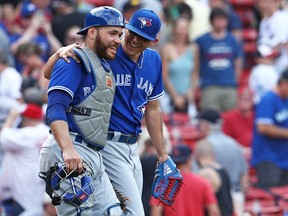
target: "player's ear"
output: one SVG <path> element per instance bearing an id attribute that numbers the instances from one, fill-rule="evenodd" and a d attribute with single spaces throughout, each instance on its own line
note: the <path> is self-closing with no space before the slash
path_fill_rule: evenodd
<path id="1" fill-rule="evenodd" d="M 88 30 L 87 34 L 90 39 L 94 40 L 96 37 L 98 33 L 98 31 L 97 27 L 90 27 Z"/>

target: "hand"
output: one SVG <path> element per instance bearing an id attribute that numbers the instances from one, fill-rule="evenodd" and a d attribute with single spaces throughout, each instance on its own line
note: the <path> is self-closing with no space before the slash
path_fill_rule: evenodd
<path id="1" fill-rule="evenodd" d="M 9 113 L 5 120 L 5 121 L 2 126 L 2 128 L 8 127 L 7 128 L 13 127 L 14 123 L 20 114 L 20 111 L 17 109 L 11 109 Z"/>
<path id="2" fill-rule="evenodd" d="M 83 171 L 83 161 L 81 157 L 79 155 L 74 148 L 75 147 L 73 147 L 66 149 L 62 149 L 63 153 L 64 162 L 65 162 L 67 174 L 68 173 L 78 170 L 77 171 L 80 175 Z"/>
<path id="3" fill-rule="evenodd" d="M 41 28 L 44 32 L 46 35 L 50 35 L 53 34 L 52 29 L 51 23 L 46 19 L 45 18 L 42 22 L 42 24 Z"/>
<path id="4" fill-rule="evenodd" d="M 168 154 L 164 154 L 158 157 L 158 163 L 162 163 L 168 159 L 169 158 Z"/>
<path id="5" fill-rule="evenodd" d="M 80 63 L 81 62 L 79 58 L 78 58 L 76 54 L 73 50 L 73 48 L 76 48 L 80 49 L 84 48 L 79 44 L 77 43 L 69 45 L 68 46 L 62 47 L 57 51 L 57 53 L 59 57 L 64 59 L 67 63 L 70 63 L 70 60 L 67 58 L 69 57 L 73 58 L 76 62 Z"/>
<path id="6" fill-rule="evenodd" d="M 179 109 L 177 110 L 183 110 L 183 111 L 185 110 L 187 105 L 187 101 L 186 97 L 182 96 L 180 96 L 176 97 L 173 101 L 174 108 L 175 107 Z"/>
<path id="7" fill-rule="evenodd" d="M 34 14 L 32 17 L 30 27 L 29 25 L 29 29 L 32 29 L 35 34 L 39 32 L 38 31 L 41 27 L 42 29 L 43 21 L 44 23 L 44 18 L 38 18 L 40 17 L 36 15 L 38 14 Z"/>

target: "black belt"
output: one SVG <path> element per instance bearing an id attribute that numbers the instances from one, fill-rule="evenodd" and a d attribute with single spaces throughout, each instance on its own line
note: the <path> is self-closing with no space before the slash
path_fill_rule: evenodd
<path id="1" fill-rule="evenodd" d="M 140 138 L 140 135 L 139 134 L 135 135 L 131 134 L 122 134 L 121 132 L 121 134 L 118 139 L 119 140 L 114 140 L 112 141 L 119 142 L 120 142 L 128 144 L 133 144 L 137 142 Z M 107 138 L 107 140 L 112 140 L 115 135 L 114 131 L 108 131 Z"/>
<path id="2" fill-rule="evenodd" d="M 94 151 L 98 151 L 102 149 L 102 148 L 99 147 L 85 142 L 81 142 L 83 141 L 83 139 L 81 135 L 77 134 L 75 137 L 75 141 L 79 143 L 85 144 L 86 146 L 94 150 Z"/>

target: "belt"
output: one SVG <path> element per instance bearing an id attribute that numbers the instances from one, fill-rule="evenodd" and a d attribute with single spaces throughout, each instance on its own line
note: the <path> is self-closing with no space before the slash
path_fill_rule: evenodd
<path id="1" fill-rule="evenodd" d="M 116 142 L 120 142 L 128 144 L 133 144 L 137 142 L 140 138 L 140 135 L 139 134 L 135 135 L 131 134 L 126 134 L 118 133 L 121 135 L 117 137 L 119 138 L 118 139 L 114 136 L 119 132 L 110 131 L 108 131 L 107 138 L 107 140 L 111 140 Z"/>
<path id="2" fill-rule="evenodd" d="M 90 144 L 84 141 L 81 135 L 77 134 L 75 137 L 75 142 L 81 143 L 94 150 L 94 151 L 98 151 L 102 149 L 101 148 L 97 146 Z"/>

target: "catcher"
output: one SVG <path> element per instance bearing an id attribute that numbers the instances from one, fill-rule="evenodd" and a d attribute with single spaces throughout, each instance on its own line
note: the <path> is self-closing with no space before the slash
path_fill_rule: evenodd
<path id="1" fill-rule="evenodd" d="M 106 145 L 101 151 L 106 171 L 113 185 L 126 197 L 130 200 L 127 204 L 124 214 L 131 216 L 144 216 L 144 211 L 141 198 L 143 179 L 142 168 L 138 153 L 138 141 L 140 137 L 142 119 L 145 118 L 147 128 L 157 152 L 159 163 L 156 173 L 154 188 L 153 190 L 156 197 L 168 205 L 172 205 L 178 190 L 181 186 L 182 178 L 173 161 L 168 157 L 164 140 L 162 115 L 158 99 L 164 95 L 162 76 L 162 61 L 160 56 L 156 51 L 149 48 L 158 40 L 156 35 L 160 32 L 161 23 L 160 19 L 153 11 L 146 9 L 138 9 L 132 16 L 127 24 L 122 42 L 119 48 L 115 59 L 108 61 L 110 65 L 116 81 L 116 90 L 112 108 Z M 70 46 L 59 49 L 49 60 L 46 66 L 45 75 L 48 79 L 54 64 L 60 57 L 68 61 L 67 57 L 77 58 Z"/>
<path id="2" fill-rule="evenodd" d="M 120 11 L 111 7 L 99 7 L 90 11 L 86 16 L 84 28 L 77 33 L 84 35 L 84 42 L 83 49 L 77 51 L 82 63 L 77 63 L 73 58 L 68 65 L 62 58 L 56 63 L 52 73 L 48 91 L 48 101 L 46 117 L 52 133 L 44 143 L 41 152 L 39 176 L 46 181 L 46 191 L 56 206 L 57 214 L 64 216 L 96 215 L 103 216 L 118 216 L 122 215 L 121 207 L 108 176 L 104 169 L 102 156 L 100 151 L 106 144 L 108 128 L 115 88 L 115 80 L 109 66 L 103 59 L 113 59 L 116 55 L 116 50 L 120 44 L 120 40 L 124 26 L 124 18 Z"/>

